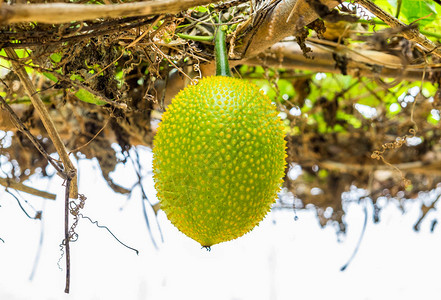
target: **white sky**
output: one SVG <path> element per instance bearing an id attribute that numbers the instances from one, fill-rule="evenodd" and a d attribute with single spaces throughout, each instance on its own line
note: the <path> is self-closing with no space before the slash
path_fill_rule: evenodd
<path id="1" fill-rule="evenodd" d="M 48 201 L 22 194 L 36 209 L 44 209 L 44 241 L 41 258 L 33 282 L 28 280 L 37 250 L 40 236 L 40 222 L 28 219 L 20 210 L 15 199 L 0 190 L 0 237 L 6 241 L 0 244 L 0 300 L 32 300 L 163 299 L 221 299 L 233 300 L 318 299 L 361 300 L 400 299 L 440 299 L 441 242 L 439 226 L 430 234 L 430 221 L 436 216 L 440 218 L 440 212 L 431 213 L 422 225 L 421 232 L 415 233 L 412 228 L 419 215 L 418 205 L 409 205 L 409 212 L 404 215 L 392 204 L 382 211 L 381 224 L 373 224 L 371 218 L 357 256 L 345 272 L 338 271 L 351 255 L 359 237 L 364 218 L 363 206 L 350 204 L 347 215 L 348 231 L 345 241 L 338 243 L 334 228 L 320 229 L 313 211 L 298 211 L 299 221 L 294 221 L 293 210 L 271 212 L 256 230 L 237 240 L 213 246 L 211 252 L 204 251 L 198 244 L 177 231 L 161 212 L 158 219 L 166 241 L 161 242 L 154 221 L 152 226 L 160 250 L 155 250 L 148 235 L 142 214 L 141 201 L 137 193 L 127 203 L 125 197 L 112 193 L 98 174 L 95 161 L 80 161 L 80 191 L 88 197 L 84 213 L 101 224 L 106 225 L 124 242 L 140 251 L 140 256 L 118 244 L 105 230 L 96 228 L 84 219 L 76 229 L 80 239 L 71 245 L 71 295 L 64 295 L 64 272 L 58 269 L 57 264 L 60 254 L 58 246 L 63 237 L 63 200 Z M 131 167 L 120 166 L 114 177 L 123 185 L 131 186 L 135 180 Z M 40 181 L 33 185 L 63 194 L 59 179 L 50 182 Z M 151 200 L 156 201 L 150 177 L 145 182 Z M 144 150 L 143 160 L 148 168 L 151 163 L 151 154 Z"/>

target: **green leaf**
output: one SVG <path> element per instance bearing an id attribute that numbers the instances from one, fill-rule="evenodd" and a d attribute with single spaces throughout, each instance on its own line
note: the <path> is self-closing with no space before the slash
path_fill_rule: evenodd
<path id="1" fill-rule="evenodd" d="M 24 50 L 26 49 L 15 49 L 15 51 L 17 55 L 20 59 L 25 58 L 29 56 L 28 54 L 29 53 Z"/>
<path id="2" fill-rule="evenodd" d="M 254 73 L 259 74 L 263 74 L 265 73 L 265 69 L 261 66 L 256 66 L 254 72 Z"/>
<path id="3" fill-rule="evenodd" d="M 340 120 L 344 120 L 355 128 L 360 128 L 362 124 L 360 120 L 356 117 L 350 114 L 345 113 L 341 111 L 338 111 L 336 117 L 336 119 Z"/>
<path id="4" fill-rule="evenodd" d="M 420 0 L 402 0 L 401 13 L 405 16 L 407 20 L 411 23 L 419 19 L 418 23 L 423 27 L 431 23 L 437 18 L 437 12 L 434 1 Z"/>
<path id="5" fill-rule="evenodd" d="M 430 98 L 428 97 L 434 96 L 437 90 L 437 89 L 433 84 L 429 82 L 425 82 L 423 85 L 422 93 L 424 96 L 425 97 Z"/>
<path id="6" fill-rule="evenodd" d="M 108 103 L 104 101 L 99 98 L 88 91 L 83 89 L 79 89 L 74 95 L 81 101 L 101 106 L 106 104 Z"/>
<path id="7" fill-rule="evenodd" d="M 204 12 L 202 13 L 207 12 L 209 11 L 207 7 L 201 6 L 197 6 L 199 7 L 195 7 L 194 10 L 198 12 Z"/>
<path id="8" fill-rule="evenodd" d="M 365 97 L 361 99 L 357 102 L 359 104 L 368 106 L 372 107 L 376 107 L 376 106 L 380 105 L 380 102 L 377 97 L 376 97 L 372 95 L 372 96 Z"/>
<path id="9" fill-rule="evenodd" d="M 57 63 L 60 62 L 62 57 L 61 54 L 57 53 L 54 53 L 50 55 L 50 59 L 51 58 L 53 62 Z"/>
<path id="10" fill-rule="evenodd" d="M 47 72 L 43 72 L 42 74 L 50 80 L 56 83 L 58 82 L 58 81 L 57 77 L 52 74 Z"/>
<path id="11" fill-rule="evenodd" d="M 81 82 L 84 82 L 85 81 L 83 77 L 77 74 L 72 74 L 70 77 L 71 80 L 73 81 L 77 80 Z"/>
<path id="12" fill-rule="evenodd" d="M 388 12 L 393 15 L 397 14 L 396 13 L 397 5 L 397 0 L 375 0 L 374 2 L 384 10 Z"/>
<path id="13" fill-rule="evenodd" d="M 387 115 L 389 118 L 394 116 L 400 113 L 402 109 L 401 105 L 397 103 L 391 103 L 387 108 Z"/>
<path id="14" fill-rule="evenodd" d="M 427 120 L 430 124 L 437 125 L 439 124 L 439 120 L 438 117 L 435 117 L 432 112 L 427 118 Z"/>
<path id="15" fill-rule="evenodd" d="M 333 130 L 333 132 L 340 133 L 348 131 L 346 130 L 345 129 L 345 128 L 339 124 L 335 124 L 337 125 L 334 125 Z"/>
<path id="16" fill-rule="evenodd" d="M 258 86 L 270 99 L 274 101 L 276 97 L 276 93 L 272 86 L 267 80 L 261 79 L 254 79 L 250 81 L 252 82 Z"/>
<path id="17" fill-rule="evenodd" d="M 278 80 L 277 84 L 279 88 L 280 96 L 283 97 L 283 95 L 287 95 L 290 97 L 294 96 L 295 93 L 294 88 L 291 82 L 287 80 L 283 79 L 279 79 L 281 80 Z"/>
<path id="18" fill-rule="evenodd" d="M 326 178 L 327 178 L 329 172 L 328 171 L 324 169 L 320 169 L 318 173 L 319 178 L 323 179 Z"/>

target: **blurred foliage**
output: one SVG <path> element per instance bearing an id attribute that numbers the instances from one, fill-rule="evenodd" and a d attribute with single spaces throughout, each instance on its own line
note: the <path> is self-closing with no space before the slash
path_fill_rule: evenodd
<path id="1" fill-rule="evenodd" d="M 362 77 L 343 75 L 335 58 L 336 70 L 332 74 L 284 67 L 283 63 L 277 68 L 249 65 L 244 62 L 235 67 L 235 75 L 252 81 L 274 100 L 286 127 L 288 146 L 288 165 L 284 187 L 275 208 L 303 208 L 312 206 L 316 209 L 321 225 L 336 224 L 339 231 L 345 232 L 345 201 L 358 201 L 369 198 L 374 206 L 374 220 L 380 220 L 382 204 L 377 199 L 395 199 L 401 205 L 409 199 L 417 199 L 423 191 L 438 190 L 441 179 L 440 114 L 441 103 L 439 59 L 403 37 L 399 30 L 392 32 L 377 18 L 366 20 L 370 15 L 353 3 L 339 8 L 339 14 L 357 15 L 360 19 L 352 23 L 324 23 L 328 29 L 323 38 L 310 29 L 307 41 L 318 39 L 337 45 L 392 54 L 401 59 L 404 73 L 406 67 L 426 65 L 424 74 L 419 81 L 412 82 L 397 78 Z M 174 16 L 159 16 L 83 22 L 62 25 L 26 24 L 8 25 L 1 28 L 0 41 L 4 47 L 14 47 L 43 100 L 47 103 L 54 122 L 69 149 L 79 149 L 73 153 L 79 159 L 98 159 L 104 177 L 115 192 L 130 193 L 111 179 L 110 174 L 118 164 L 127 160 L 129 149 L 140 145 L 151 147 L 157 124 L 173 90 L 199 75 L 200 67 L 213 60 L 213 19 L 209 16 L 224 11 L 222 22 L 230 24 L 230 36 L 239 44 L 246 31 L 242 26 L 256 8 L 243 1 L 233 1 L 230 7 L 212 5 L 193 9 Z M 26 182 L 32 175 L 51 176 L 47 162 L 22 134 L 9 122 L 6 112 L 1 110 L 0 129 L 10 133 L 1 135 L 1 167 L 10 171 L 1 173 L 1 177 L 11 177 L 17 182 Z M 9 59 L 3 49 L 0 53 L 1 95 L 12 106 L 23 122 L 41 142 L 49 153 L 55 151 L 17 76 L 11 70 Z M 376 4 L 406 24 L 414 22 L 425 35 L 439 45 L 441 26 L 441 6 L 431 1 L 395 0 L 375 0 Z M 358 191 L 355 198 L 341 196 L 351 191 Z M 427 213 L 423 209 L 419 225 Z M 140 32 L 149 32 L 142 38 L 138 38 Z M 437 202 L 438 194 L 431 203 Z"/>

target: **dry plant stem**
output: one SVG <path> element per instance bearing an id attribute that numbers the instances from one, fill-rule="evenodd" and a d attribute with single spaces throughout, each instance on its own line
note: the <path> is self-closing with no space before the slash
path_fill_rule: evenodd
<path id="1" fill-rule="evenodd" d="M 13 189 L 19 191 L 21 191 L 29 194 L 48 199 L 52 200 L 56 200 L 56 195 L 27 186 L 22 183 L 16 182 L 12 179 L 8 178 L 0 178 L 0 185 L 4 186 L 4 187 Z"/>
<path id="2" fill-rule="evenodd" d="M 72 86 L 76 88 L 77 90 L 82 89 L 83 89 L 89 92 L 101 100 L 105 101 L 107 103 L 112 106 L 120 109 L 125 110 L 127 109 L 127 104 L 125 103 L 117 102 L 109 99 L 103 95 L 97 92 L 88 86 L 82 83 L 77 80 L 72 80 L 74 81 L 71 81 Z M 56 77 L 60 81 L 64 80 L 68 81 L 70 77 L 64 76 L 62 75 L 49 69 L 42 68 L 38 66 L 27 64 L 26 67 L 32 68 L 39 71 L 40 72 L 49 72 Z M 16 61 L 10 57 L 0 56 L 0 58 L 6 59 L 12 63 Z M 101 73 L 97 73 L 95 76 Z M 91 78 L 87 79 L 90 80 Z M 14 48 L 9 48 L 12 49 Z"/>
<path id="3" fill-rule="evenodd" d="M 78 89 L 83 89 L 89 92 L 101 100 L 105 101 L 107 103 L 112 106 L 120 109 L 125 110 L 127 109 L 127 105 L 126 103 L 122 103 L 111 100 L 99 93 L 95 91 L 91 88 L 84 84 L 76 80 L 77 81 L 73 81 L 72 84 L 74 86 Z"/>
<path id="4" fill-rule="evenodd" d="M 350 173 L 354 172 L 367 171 L 372 172 L 376 170 L 383 171 L 388 171 L 395 172 L 396 169 L 406 173 L 436 175 L 441 176 L 441 161 L 435 161 L 425 162 L 421 161 L 411 162 L 396 164 L 390 164 L 395 169 L 391 169 L 389 165 L 385 165 L 363 164 L 348 164 L 340 162 L 326 160 L 326 161 L 319 162 L 317 163 L 321 168 L 329 170 L 337 171 L 345 173 Z"/>
<path id="5" fill-rule="evenodd" d="M 46 159 L 55 169 L 60 177 L 66 179 L 64 172 L 53 158 L 47 153 L 43 147 L 39 142 L 30 132 L 25 125 L 24 125 L 16 114 L 4 99 L 4 98 L 0 96 L 0 107 L 2 107 L 8 112 L 11 119 L 14 124 L 19 131 L 26 135 L 36 148 Z"/>
<path id="6" fill-rule="evenodd" d="M 65 251 L 66 263 L 66 274 L 65 289 L 65 293 L 69 293 L 70 285 L 70 246 L 69 225 L 69 194 L 71 182 L 72 178 L 67 178 L 65 184 L 66 188 L 65 193 L 65 206 L 64 235 L 65 235 L 64 240 Z"/>
<path id="7" fill-rule="evenodd" d="M 173 63 L 173 61 L 164 53 L 154 44 L 151 45 L 153 50 L 156 51 L 172 65 L 184 76 L 191 82 L 192 82 L 193 84 L 194 80 L 186 74 L 183 70 Z"/>
<path id="8" fill-rule="evenodd" d="M 344 47 L 337 48 L 335 47 L 325 47 L 315 43 L 307 42 L 306 45 L 312 49 L 314 59 L 305 58 L 302 51 L 296 42 L 280 42 L 275 44 L 267 51 L 257 57 L 241 60 L 234 60 L 230 62 L 233 67 L 239 64 L 246 64 L 256 66 L 263 64 L 268 67 L 292 69 L 320 72 L 341 73 L 341 70 L 335 67 L 335 61 L 332 54 L 336 52 L 346 56 L 348 63 L 347 71 L 348 75 L 375 78 L 379 77 L 384 78 L 399 78 L 412 81 L 421 80 L 423 69 L 415 66 L 406 66 L 405 72 L 403 72 L 400 58 L 393 55 L 371 50 L 365 50 L 359 49 L 355 51 Z M 432 69 L 439 67 L 431 65 Z"/>
<path id="9" fill-rule="evenodd" d="M 77 197 L 78 192 L 76 170 L 69 158 L 67 151 L 44 104 L 40 98 L 25 69 L 18 61 L 18 57 L 14 50 L 9 48 L 5 48 L 5 51 L 8 57 L 12 59 L 11 62 L 14 69 L 20 79 L 33 105 L 38 112 L 43 123 L 60 157 L 64 167 L 64 173 L 69 175 L 73 174 L 73 179 L 72 188 L 70 192 L 73 199 Z"/>
<path id="10" fill-rule="evenodd" d="M 138 37 L 127 46 L 123 49 L 125 50 L 135 45 L 143 38 L 150 33 L 151 28 L 157 25 L 160 20 L 165 16 L 160 15 L 150 24 L 149 25 L 147 29 Z M 89 81 L 101 74 L 109 67 L 113 65 L 117 62 L 123 57 L 125 51 L 123 51 L 119 57 L 115 59 L 112 63 L 109 64 L 94 75 L 87 79 L 86 81 Z M 125 108 L 126 110 L 127 108 L 127 104 Z"/>
<path id="11" fill-rule="evenodd" d="M 428 205 L 423 204 L 422 210 L 422 215 L 414 226 L 414 230 L 417 231 L 421 230 L 420 229 L 420 226 L 422 222 L 425 218 L 427 214 L 428 213 L 433 210 L 436 210 L 436 203 L 441 199 L 441 195 L 439 195 L 436 200 L 431 203 L 431 204 L 427 206 Z"/>
<path id="12" fill-rule="evenodd" d="M 195 6 L 204 5 L 217 2 L 212 0 L 162 0 L 160 1 L 151 1 L 117 4 L 102 5 L 86 4 L 62 3 L 30 4 L 21 4 L 11 5 L 3 3 L 0 7 L 0 25 L 10 24 L 22 22 L 36 22 L 50 24 L 55 24 L 68 23 L 74 21 L 80 21 L 91 20 L 99 18 L 113 18 L 169 14 L 175 14 Z"/>
<path id="13" fill-rule="evenodd" d="M 108 118 L 106 122 L 103 126 L 88 142 L 81 146 L 76 148 L 75 149 L 70 151 L 70 153 L 74 153 L 89 145 L 106 127 L 111 119 L 112 118 Z"/>
<path id="14" fill-rule="evenodd" d="M 294 35 L 299 29 L 315 20 L 320 16 L 307 4 L 305 0 L 283 0 L 263 11 L 261 17 L 263 18 L 260 23 L 252 26 L 256 26 L 243 38 L 243 45 L 234 50 L 242 54 L 242 58 L 248 58 L 256 55 L 276 43 L 287 37 Z M 326 5 L 331 9 L 340 4 L 336 1 L 332 0 L 322 0 L 321 2 Z"/>
<path id="15" fill-rule="evenodd" d="M 141 17 L 136 17 L 134 18 L 126 18 L 118 20 L 110 20 L 102 22 L 98 24 L 93 24 L 83 27 L 83 31 L 77 31 L 75 35 L 61 36 L 63 37 L 57 36 L 55 32 L 45 31 L 36 31 L 22 32 L 11 37 L 3 32 L 3 36 L 0 36 L 0 41 L 5 47 L 16 48 L 25 48 L 33 46 L 41 46 L 41 41 L 37 41 L 40 39 L 45 39 L 44 45 L 52 45 L 61 44 L 69 41 L 73 42 L 87 39 L 91 37 L 95 37 L 122 31 L 128 30 L 149 24 L 150 20 L 137 21 L 137 18 L 143 18 Z M 11 43 L 11 39 L 20 40 L 22 43 Z M 32 32 L 37 38 L 31 36 Z"/>
<path id="16" fill-rule="evenodd" d="M 404 28 L 408 26 L 383 10 L 373 2 L 369 0 L 356 0 L 356 2 L 365 8 L 381 20 L 387 24 L 392 28 Z M 416 43 L 420 45 L 427 51 L 441 58 L 441 48 L 438 47 L 431 41 L 425 36 L 419 32 L 418 28 L 410 28 L 403 31 L 402 33 L 405 38 Z"/>

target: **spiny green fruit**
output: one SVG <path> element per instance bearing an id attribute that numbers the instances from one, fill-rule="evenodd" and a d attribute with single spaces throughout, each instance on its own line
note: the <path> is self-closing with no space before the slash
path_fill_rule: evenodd
<path id="1" fill-rule="evenodd" d="M 285 161 L 285 143 L 282 123 L 275 108 L 268 97 L 261 92 L 257 86 L 244 80 L 225 76 L 215 76 L 202 79 L 195 85 L 191 85 L 179 92 L 165 112 L 154 140 L 153 159 L 154 181 L 161 207 L 169 219 L 179 230 L 205 247 L 239 237 L 251 230 L 265 217 L 275 199 L 284 175 Z"/>

